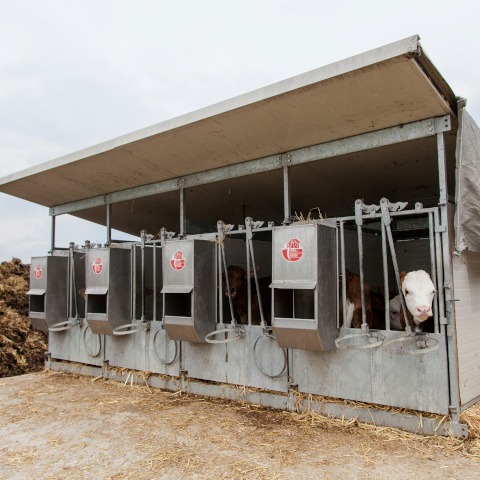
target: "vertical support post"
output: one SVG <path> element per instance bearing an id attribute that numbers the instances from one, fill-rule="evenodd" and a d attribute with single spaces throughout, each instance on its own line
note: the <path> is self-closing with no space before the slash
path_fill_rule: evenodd
<path id="1" fill-rule="evenodd" d="M 447 336 L 448 362 L 450 394 L 450 411 L 453 422 L 460 423 L 460 398 L 458 368 L 458 349 L 453 301 L 453 280 L 449 234 L 448 203 L 448 195 L 446 175 L 446 158 L 444 134 L 438 132 L 437 137 L 438 171 L 439 175 L 439 200 L 440 218 L 441 222 L 440 229 L 443 259 L 444 284 L 438 287 L 444 289 L 445 303 L 445 311 L 447 323 Z"/>
<path id="2" fill-rule="evenodd" d="M 56 225 L 56 217 L 57 216 L 53 215 L 51 217 L 51 238 L 50 249 L 49 253 L 52 255 L 55 249 L 55 245 Z"/>
<path id="3" fill-rule="evenodd" d="M 251 274 L 250 276 L 251 269 L 250 242 L 248 238 L 249 234 L 249 227 L 247 224 L 247 219 L 245 219 L 246 233 L 246 269 L 247 291 L 247 319 L 248 325 L 252 325 L 252 306 L 251 283 Z"/>
<path id="4" fill-rule="evenodd" d="M 433 213 L 429 211 L 428 215 L 429 225 L 429 242 L 430 250 L 431 270 L 431 274 L 432 280 L 437 290 L 439 289 L 437 281 L 436 267 L 435 252 L 435 238 L 434 228 Z M 438 299 L 438 292 L 435 295 L 435 300 L 433 304 L 434 318 L 434 333 L 439 333 L 439 315 L 438 308 L 436 300 Z"/>
<path id="5" fill-rule="evenodd" d="M 157 265 L 156 248 L 156 244 L 155 240 L 152 244 L 153 266 L 153 316 L 152 320 L 155 321 L 157 320 Z"/>
<path id="6" fill-rule="evenodd" d="M 359 272 L 360 280 L 361 296 L 362 318 L 362 331 L 368 331 L 368 325 L 366 315 L 366 308 L 365 293 L 364 280 L 363 257 L 363 247 L 362 228 L 363 220 L 362 216 L 362 212 L 363 200 L 356 200 L 355 205 L 355 219 L 357 227 L 358 250 L 359 258 Z"/>
<path id="7" fill-rule="evenodd" d="M 344 328 L 349 328 L 352 326 L 346 324 L 347 314 L 346 286 L 346 277 L 345 254 L 345 249 L 344 226 L 344 222 L 340 220 L 340 231 L 341 253 L 341 270 L 342 292 L 342 297 L 341 302 L 342 300 L 343 313 L 342 324 Z"/>
<path id="8" fill-rule="evenodd" d="M 389 302 L 389 294 L 388 271 L 388 256 L 386 234 L 386 228 L 382 220 L 381 225 L 381 230 L 382 252 L 383 265 L 384 287 L 385 316 L 385 327 L 387 331 L 391 329 L 390 325 Z"/>
<path id="9" fill-rule="evenodd" d="M 290 176 L 289 166 L 283 166 L 283 178 L 284 200 L 284 219 L 282 223 L 283 225 L 287 225 L 291 223 L 291 199 Z"/>
<path id="10" fill-rule="evenodd" d="M 141 320 L 143 324 L 145 321 L 145 249 L 146 231 L 142 229 L 141 234 Z"/>
<path id="11" fill-rule="evenodd" d="M 112 207 L 111 203 L 107 203 L 106 207 L 106 219 L 107 239 L 107 245 L 110 245 L 112 239 L 111 238 L 111 229 L 112 231 L 111 224 Z"/>
<path id="12" fill-rule="evenodd" d="M 137 267 L 136 250 L 136 245 L 132 242 L 131 249 L 131 272 L 132 278 L 131 287 L 132 309 L 131 315 L 132 323 L 136 320 L 136 296 L 137 290 L 136 271 Z"/>
<path id="13" fill-rule="evenodd" d="M 179 188 L 180 196 L 180 219 L 179 238 L 184 238 L 186 233 L 186 222 L 185 205 L 185 201 L 186 193 L 184 188 L 183 186 Z"/>

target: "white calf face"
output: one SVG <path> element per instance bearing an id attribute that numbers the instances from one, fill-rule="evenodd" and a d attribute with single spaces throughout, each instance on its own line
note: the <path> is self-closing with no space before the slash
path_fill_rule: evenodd
<path id="1" fill-rule="evenodd" d="M 398 294 L 397 296 L 391 299 L 389 303 L 390 328 L 393 330 L 403 330 L 401 319 L 403 316 L 400 297 Z"/>
<path id="2" fill-rule="evenodd" d="M 429 274 L 422 270 L 410 272 L 406 275 L 402 285 L 402 290 L 404 294 L 407 308 L 413 316 L 416 324 L 420 323 L 428 319 L 432 314 L 432 304 L 435 292 L 435 288 Z"/>

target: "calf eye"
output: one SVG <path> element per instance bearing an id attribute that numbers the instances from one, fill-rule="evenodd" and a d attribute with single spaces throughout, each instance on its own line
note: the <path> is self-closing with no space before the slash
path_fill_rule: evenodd
<path id="1" fill-rule="evenodd" d="M 406 289 L 405 291 L 405 295 L 409 295 L 409 291 Z"/>

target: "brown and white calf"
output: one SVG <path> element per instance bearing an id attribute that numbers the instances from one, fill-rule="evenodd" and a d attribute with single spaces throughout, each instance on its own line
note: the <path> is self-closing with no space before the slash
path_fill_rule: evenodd
<path id="1" fill-rule="evenodd" d="M 407 272 L 401 272 L 400 277 L 400 281 L 401 289 L 405 299 L 409 324 L 414 327 L 415 331 L 419 332 L 423 331 L 425 323 L 433 314 L 432 309 L 432 305 L 435 292 L 435 288 L 429 274 L 423 270 Z M 390 328 L 393 330 L 404 330 L 406 326 L 406 322 L 401 305 L 400 295 L 391 299 L 389 304 L 390 312 Z"/>
<path id="2" fill-rule="evenodd" d="M 238 323 L 243 324 L 248 324 L 248 292 L 247 273 L 241 266 L 229 265 L 227 269 L 228 280 L 232 302 Z M 259 279 L 260 293 L 265 321 L 270 325 L 271 301 L 271 292 L 270 287 L 271 281 L 271 277 L 264 277 Z M 253 272 L 249 272 L 252 279 L 251 287 L 252 325 L 258 325 L 261 323 L 261 319 L 259 303 L 254 279 Z M 228 293 L 226 282 L 224 282 L 225 288 L 224 294 L 228 298 Z M 225 307 L 228 309 L 228 305 Z"/>

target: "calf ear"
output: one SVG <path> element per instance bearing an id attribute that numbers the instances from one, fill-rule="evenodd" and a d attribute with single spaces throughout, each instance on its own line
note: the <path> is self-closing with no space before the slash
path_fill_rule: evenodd
<path id="1" fill-rule="evenodd" d="M 255 275 L 254 274 L 253 266 L 251 266 L 250 269 L 250 278 L 254 278 Z M 256 265 L 256 271 L 258 274 L 259 270 L 259 265 Z M 245 274 L 245 277 L 247 277 L 247 274 Z"/>
<path id="2" fill-rule="evenodd" d="M 400 274 L 400 288 L 402 288 L 403 282 L 407 274 L 407 272 L 403 271 Z"/>

